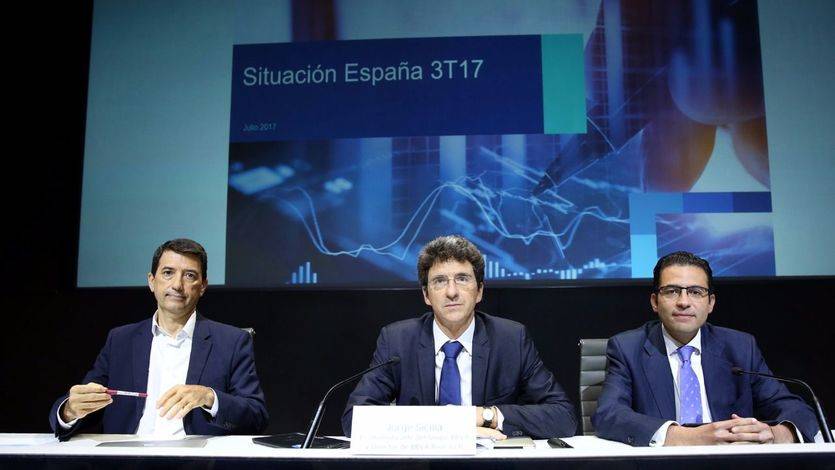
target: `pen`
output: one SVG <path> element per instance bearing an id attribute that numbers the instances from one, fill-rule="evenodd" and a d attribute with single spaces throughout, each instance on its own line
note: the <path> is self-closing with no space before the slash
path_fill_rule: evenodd
<path id="1" fill-rule="evenodd" d="M 123 390 L 106 389 L 106 393 L 113 396 L 127 396 L 144 398 L 147 397 L 147 393 L 141 392 L 121 391 Z"/>

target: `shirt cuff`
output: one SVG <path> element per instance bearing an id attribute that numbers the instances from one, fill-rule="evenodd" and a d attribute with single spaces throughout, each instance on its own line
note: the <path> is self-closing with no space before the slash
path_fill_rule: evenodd
<path id="1" fill-rule="evenodd" d="M 786 420 L 787 421 L 782 421 L 777 424 L 787 425 L 786 426 L 791 430 L 795 437 L 797 443 L 803 443 L 805 442 L 803 437 L 796 426 L 795 426 L 793 422 Z"/>
<path id="2" fill-rule="evenodd" d="M 218 397 L 216 393 L 213 389 L 210 388 L 214 396 L 213 404 L 211 408 L 206 408 L 205 406 L 201 407 L 204 411 L 205 411 L 213 418 L 215 417 L 218 411 L 219 407 L 219 402 Z"/>
<path id="3" fill-rule="evenodd" d="M 503 423 L 504 419 L 503 415 L 498 407 L 496 407 L 496 419 L 497 425 L 496 429 L 500 431 L 504 430 L 503 429 Z"/>
<path id="4" fill-rule="evenodd" d="M 669 427 L 674 424 L 676 425 L 680 424 L 674 421 L 673 421 L 667 421 L 654 433 L 649 442 L 649 447 L 660 447 L 665 445 L 666 437 L 667 432 Z"/>
<path id="5" fill-rule="evenodd" d="M 69 429 L 77 423 L 78 418 L 75 419 L 66 424 L 61 417 L 61 410 L 69 399 L 67 397 L 61 404 L 58 408 L 57 413 L 57 421 L 59 425 L 62 429 Z"/>

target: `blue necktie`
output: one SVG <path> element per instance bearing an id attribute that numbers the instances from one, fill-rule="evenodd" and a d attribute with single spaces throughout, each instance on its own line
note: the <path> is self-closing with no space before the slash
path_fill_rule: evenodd
<path id="1" fill-rule="evenodd" d="M 685 345 L 678 349 L 677 353 L 681 359 L 682 363 L 679 372 L 679 387 L 680 419 L 681 423 L 702 423 L 702 408 L 700 387 L 698 379 L 692 368 L 690 359 L 692 354 L 695 350 L 693 346 Z"/>
<path id="2" fill-rule="evenodd" d="M 461 405 L 461 379 L 456 360 L 463 347 L 462 343 L 457 342 L 447 342 L 441 348 L 445 356 L 444 359 L 440 377 L 438 400 L 438 405 Z"/>

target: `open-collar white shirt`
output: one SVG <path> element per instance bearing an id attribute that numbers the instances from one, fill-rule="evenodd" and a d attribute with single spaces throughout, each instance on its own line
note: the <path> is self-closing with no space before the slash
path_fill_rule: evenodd
<path id="1" fill-rule="evenodd" d="M 158 323 L 158 312 L 154 314 L 151 329 L 153 339 L 151 348 L 148 375 L 147 395 L 144 408 L 137 431 L 137 435 L 172 436 L 180 437 L 185 436 L 182 418 L 167 419 L 159 416 L 159 412 L 156 408 L 156 402 L 165 392 L 175 385 L 185 384 L 189 365 L 196 319 L 196 310 L 189 318 L 183 327 L 176 335 L 172 336 L 165 331 Z"/>

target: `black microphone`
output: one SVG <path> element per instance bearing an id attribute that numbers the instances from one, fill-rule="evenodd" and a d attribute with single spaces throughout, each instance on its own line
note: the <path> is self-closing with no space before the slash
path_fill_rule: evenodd
<path id="1" fill-rule="evenodd" d="M 315 414 L 310 424 L 306 434 L 298 432 L 279 434 L 269 436 L 257 437 L 251 438 L 254 443 L 271 447 L 286 448 L 310 448 L 315 439 L 320 447 L 331 448 L 345 448 L 348 441 L 326 438 L 315 438 L 323 416 L 325 405 L 332 392 L 343 385 L 352 381 L 375 369 L 400 362 L 399 356 L 392 356 L 389 360 L 371 367 L 347 378 L 332 386 L 326 393 L 319 404 Z"/>
<path id="2" fill-rule="evenodd" d="M 387 361 L 376 365 L 340 381 L 331 387 L 325 394 L 319 404 L 315 414 L 311 422 L 303 443 L 301 446 L 302 449 L 310 448 L 320 425 L 323 415 L 325 404 L 333 391 L 373 370 L 389 365 L 397 364 L 401 359 L 397 356 L 393 356 Z"/>
<path id="3" fill-rule="evenodd" d="M 833 437 L 830 429 L 828 425 L 820 403 L 812 388 L 805 382 L 798 379 L 786 378 L 764 373 L 752 371 L 747 371 L 735 366 L 731 368 L 733 374 L 738 376 L 744 374 L 764 377 L 774 379 L 778 381 L 802 385 L 809 393 L 815 406 L 817 421 L 825 443 L 833 443 Z"/>

